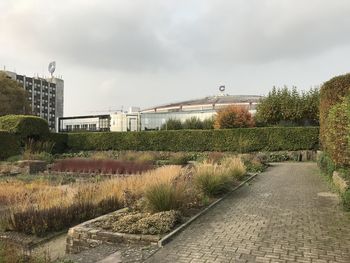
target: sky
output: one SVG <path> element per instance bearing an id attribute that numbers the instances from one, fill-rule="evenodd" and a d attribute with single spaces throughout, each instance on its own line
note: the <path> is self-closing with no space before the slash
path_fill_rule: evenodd
<path id="1" fill-rule="evenodd" d="M 273 86 L 296 86 L 303 91 L 319 85 L 333 77 L 350 71 L 350 1 L 344 0 L 134 0 L 0 0 L 0 66 L 19 74 L 48 76 L 47 66 L 50 61 L 56 61 L 56 76 L 62 76 L 65 82 L 64 116 L 96 114 L 119 110 L 126 110 L 131 106 L 146 108 L 169 103 L 217 95 L 219 85 L 225 85 L 226 93 L 234 95 L 266 95 Z"/>

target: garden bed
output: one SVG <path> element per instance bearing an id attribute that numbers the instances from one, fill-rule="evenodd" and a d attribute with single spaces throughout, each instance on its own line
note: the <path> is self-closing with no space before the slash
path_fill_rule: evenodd
<path id="1" fill-rule="evenodd" d="M 66 172 L 96 174 L 138 174 L 155 168 L 151 163 L 137 163 L 128 161 L 108 160 L 81 159 L 75 159 L 69 159 L 57 160 L 51 165 L 50 170 L 54 172 Z"/>
<path id="2" fill-rule="evenodd" d="M 83 223 L 70 229 L 68 233 L 66 252 L 69 254 L 74 254 L 104 244 L 135 243 L 145 245 L 157 245 L 160 247 L 169 242 L 172 238 L 183 230 L 194 221 L 225 198 L 228 194 L 220 198 L 210 198 L 206 205 L 194 207 L 185 210 L 181 213 L 173 210 L 155 213 L 136 211 L 133 209 L 125 208 Z M 233 192 L 255 177 L 257 173 L 245 176 L 241 183 L 232 189 Z"/>

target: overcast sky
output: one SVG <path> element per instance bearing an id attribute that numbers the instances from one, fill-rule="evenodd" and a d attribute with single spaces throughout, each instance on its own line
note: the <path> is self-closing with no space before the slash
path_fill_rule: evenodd
<path id="1" fill-rule="evenodd" d="M 57 64 L 56 75 L 62 75 L 65 82 L 65 116 L 102 113 L 109 110 L 126 109 L 130 106 L 147 107 L 217 94 L 219 85 L 225 85 L 228 94 L 250 94 L 265 95 L 273 86 L 294 85 L 303 90 L 322 83 L 333 76 L 350 72 L 350 0 L 157 0 L 0 0 L 0 65 L 6 69 L 30 76 L 36 74 L 48 76 L 47 64 L 54 59 Z"/>

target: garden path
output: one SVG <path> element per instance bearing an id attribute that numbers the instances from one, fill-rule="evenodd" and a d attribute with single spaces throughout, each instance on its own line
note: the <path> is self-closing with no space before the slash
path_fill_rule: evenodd
<path id="1" fill-rule="evenodd" d="M 321 262 L 350 262 L 350 214 L 342 211 L 336 194 L 331 193 L 326 182 L 322 178 L 315 163 L 279 163 L 272 166 L 268 171 L 256 177 L 253 182 L 236 191 L 192 224 L 172 241 L 146 261 L 148 262 Z"/>

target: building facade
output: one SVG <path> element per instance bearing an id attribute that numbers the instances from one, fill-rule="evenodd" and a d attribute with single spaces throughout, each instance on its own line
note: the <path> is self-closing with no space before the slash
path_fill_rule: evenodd
<path id="1" fill-rule="evenodd" d="M 233 105 L 246 108 L 253 116 L 256 112 L 256 108 L 263 96 L 251 95 L 218 95 L 195 100 L 192 100 L 169 104 L 148 109 L 142 110 L 140 113 L 140 130 L 159 130 L 170 119 L 180 120 L 182 122 L 193 117 L 203 120 L 212 118 L 216 115 L 217 111 L 225 107 Z"/>
<path id="2" fill-rule="evenodd" d="M 99 131 L 123 132 L 130 131 L 136 131 L 159 130 L 166 127 L 166 122 L 170 119 L 175 119 L 184 122 L 188 119 L 195 117 L 203 121 L 204 120 L 214 118 L 218 110 L 231 105 L 245 107 L 253 116 L 256 112 L 256 107 L 259 103 L 262 96 L 248 95 L 250 96 L 240 95 L 233 96 L 231 95 L 221 95 L 219 96 L 207 97 L 202 99 L 187 101 L 160 106 L 140 111 L 138 108 L 132 108 L 127 112 L 119 112 L 103 115 L 87 116 L 65 117 L 59 119 L 59 132 Z"/>
<path id="3" fill-rule="evenodd" d="M 7 71 L 0 71 L 3 72 L 10 78 L 17 81 L 27 92 L 28 96 L 28 100 L 31 106 L 32 114 L 43 118 L 48 121 L 48 124 L 51 131 L 58 131 L 57 123 L 58 117 L 63 117 L 64 97 L 64 81 L 61 79 L 53 77 L 54 78 L 47 79 L 36 77 L 28 77 L 24 75 L 17 74 L 13 72 Z"/>
<path id="4" fill-rule="evenodd" d="M 63 117 L 59 118 L 58 123 L 58 131 L 61 132 L 105 132 L 109 131 L 116 132 L 139 131 L 139 121 L 140 119 L 138 111 L 137 113 L 116 112 L 116 113 L 100 115 L 75 116 L 73 117 Z"/>

